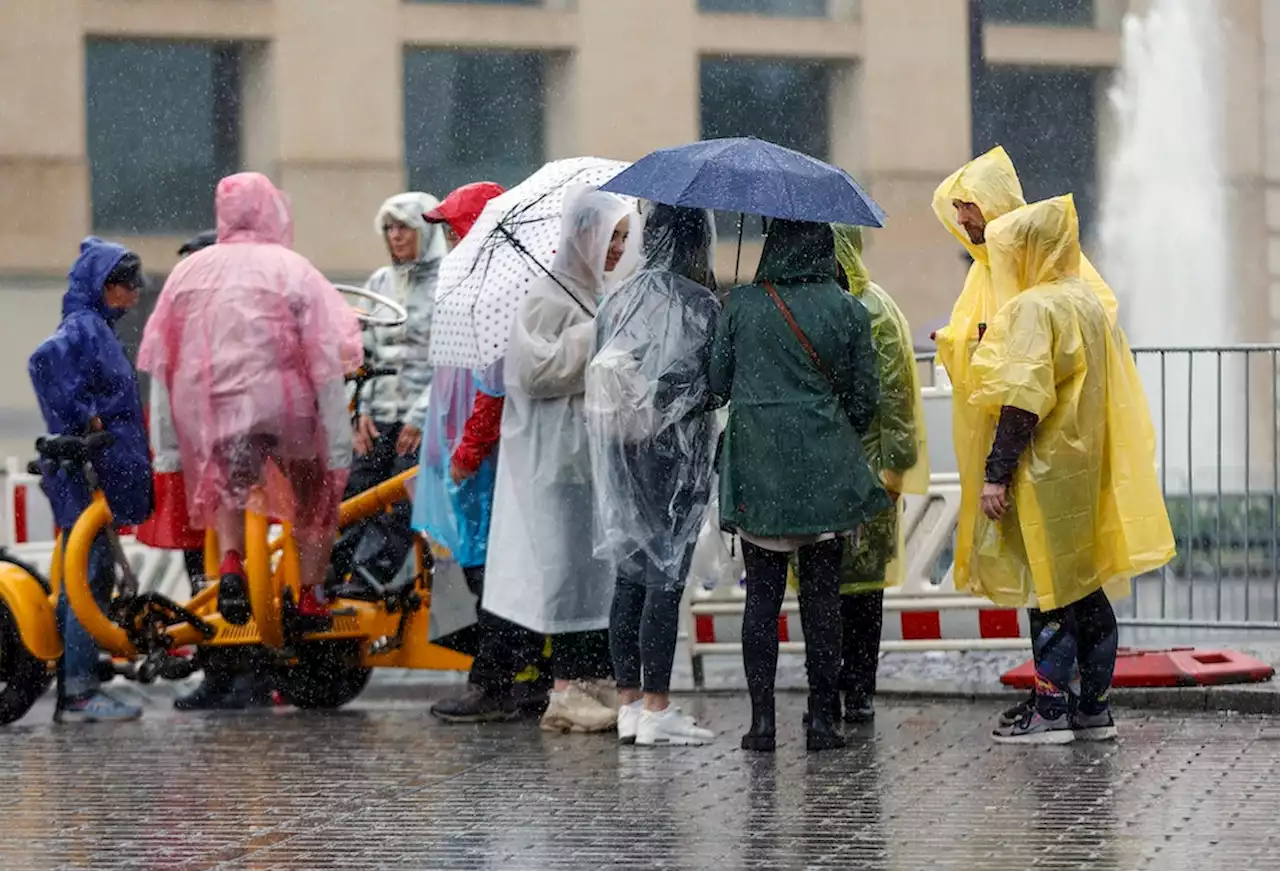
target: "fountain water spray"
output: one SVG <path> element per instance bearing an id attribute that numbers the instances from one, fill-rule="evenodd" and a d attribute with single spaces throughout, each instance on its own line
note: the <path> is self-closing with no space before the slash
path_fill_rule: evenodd
<path id="1" fill-rule="evenodd" d="M 1222 11 L 1218 0 L 1153 0 L 1145 15 L 1129 15 L 1124 22 L 1122 70 L 1109 96 L 1119 129 L 1116 145 L 1105 179 L 1100 235 L 1105 276 L 1121 300 L 1121 321 L 1133 347 L 1230 345 L 1238 338 L 1232 279 L 1233 251 L 1229 227 L 1229 191 L 1224 166 L 1224 96 L 1222 88 Z M 1171 353 L 1163 358 L 1144 354 L 1139 361 L 1161 443 L 1158 453 L 1169 490 L 1192 485 L 1199 493 L 1217 485 L 1221 449 L 1224 486 L 1239 486 L 1243 473 L 1242 365 L 1235 359 Z"/>

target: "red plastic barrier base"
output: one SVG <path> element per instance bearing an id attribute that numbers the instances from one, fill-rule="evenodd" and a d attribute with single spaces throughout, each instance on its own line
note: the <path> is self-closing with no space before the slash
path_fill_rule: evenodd
<path id="1" fill-rule="evenodd" d="M 1230 650 L 1202 650 L 1188 647 L 1162 650 L 1135 650 L 1122 648 L 1119 653 L 1112 686 L 1118 688 L 1186 687 L 1270 681 L 1275 672 L 1273 667 L 1257 659 Z M 1034 685 L 1034 662 L 1028 662 L 1002 675 L 1001 681 L 1004 685 L 1028 690 Z"/>

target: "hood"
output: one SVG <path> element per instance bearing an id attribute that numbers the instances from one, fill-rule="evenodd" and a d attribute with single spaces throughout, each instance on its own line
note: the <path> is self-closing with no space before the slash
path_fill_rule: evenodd
<path id="1" fill-rule="evenodd" d="M 957 223 L 953 200 L 959 200 L 976 204 L 989 224 L 1000 217 L 1026 204 L 1020 182 L 1010 157 L 1002 146 L 998 146 L 963 166 L 943 182 L 934 193 L 933 208 L 938 218 L 961 242 L 975 261 L 987 262 L 985 246 L 972 243 L 967 234 Z"/>
<path id="2" fill-rule="evenodd" d="M 832 224 L 832 230 L 834 235 L 836 259 L 845 274 L 850 292 L 855 296 L 861 297 L 871 280 L 862 257 L 864 238 L 863 229 L 857 226 L 842 224 Z"/>
<path id="3" fill-rule="evenodd" d="M 413 228 L 418 233 L 418 264 L 443 258 L 448 252 L 448 246 L 441 228 L 436 224 L 428 223 L 424 215 L 440 206 L 440 201 L 431 194 L 413 191 L 395 195 L 387 199 L 380 207 L 375 216 L 374 223 L 375 232 L 380 238 L 384 238 L 384 222 L 389 218 Z"/>
<path id="4" fill-rule="evenodd" d="M 711 211 L 654 203 L 645 216 L 643 235 L 643 270 L 663 271 L 681 275 L 709 288 L 714 288 L 716 284 L 714 273 L 714 252 L 716 238 L 713 215 Z"/>
<path id="5" fill-rule="evenodd" d="M 997 305 L 1002 306 L 1018 294 L 1034 287 L 1080 277 L 1081 257 L 1078 216 L 1072 195 L 1063 196 L 1022 207 L 989 224 L 987 228 L 987 244 Z"/>
<path id="6" fill-rule="evenodd" d="M 126 247 L 91 236 L 82 241 L 79 255 L 68 274 L 69 284 L 63 300 L 62 314 L 64 318 L 77 311 L 93 311 L 109 321 L 116 320 L 123 315 L 123 311 L 108 309 L 103 300 L 104 281 L 124 256 L 129 253 Z"/>
<path id="7" fill-rule="evenodd" d="M 276 244 L 291 248 L 293 243 L 293 224 L 288 197 L 265 176 L 255 172 L 246 172 L 225 177 L 218 184 L 215 196 L 215 207 L 217 222 L 217 242 L 222 243 L 247 243 Z"/>
<path id="8" fill-rule="evenodd" d="M 561 225 L 561 237 L 552 265 L 552 272 L 570 279 L 583 290 L 599 296 L 603 291 L 605 279 L 605 260 L 614 230 L 618 223 L 632 212 L 631 206 L 619 197 L 599 191 L 596 187 L 578 184 L 570 188 L 565 195 Z"/>
<path id="9" fill-rule="evenodd" d="M 467 235 L 489 201 L 501 195 L 505 192 L 503 187 L 493 182 L 483 181 L 468 184 L 460 187 L 451 192 L 442 203 L 423 216 L 432 223 L 447 223 L 455 234 L 461 239 Z"/>
<path id="10" fill-rule="evenodd" d="M 755 276 L 755 283 L 771 282 L 785 284 L 834 281 L 836 276 L 834 239 L 831 225 L 824 223 L 800 222 L 778 219 L 770 222 L 760 263 Z"/>

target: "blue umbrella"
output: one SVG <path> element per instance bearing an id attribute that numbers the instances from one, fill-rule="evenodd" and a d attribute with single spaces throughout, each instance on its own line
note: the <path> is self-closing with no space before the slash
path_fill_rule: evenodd
<path id="1" fill-rule="evenodd" d="M 886 214 L 846 171 L 796 151 L 754 138 L 729 138 L 704 141 L 652 152 L 602 186 L 604 191 L 638 197 L 668 205 L 746 213 L 794 221 L 833 222 L 881 228 Z"/>

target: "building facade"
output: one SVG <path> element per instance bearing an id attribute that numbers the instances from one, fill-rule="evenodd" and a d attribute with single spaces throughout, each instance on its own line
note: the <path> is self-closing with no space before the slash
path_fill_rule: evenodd
<path id="1" fill-rule="evenodd" d="M 128 243 L 160 275 L 173 264 L 180 239 L 212 223 L 212 184 L 225 173 L 247 168 L 268 173 L 293 199 L 297 248 L 334 278 L 361 278 L 386 257 L 371 218 L 384 197 L 408 187 L 443 195 L 456 184 L 483 178 L 513 184 L 547 159 L 586 154 L 622 159 L 707 136 L 755 134 L 825 158 L 850 170 L 889 212 L 889 225 L 871 236 L 869 256 L 878 278 L 897 295 L 920 333 L 947 316 L 966 263 L 931 213 L 930 196 L 938 181 L 982 147 L 1003 142 L 1015 157 L 1030 198 L 1076 191 L 1087 231 L 1096 212 L 1107 141 L 1105 95 L 1120 54 L 1120 21 L 1144 0 L 982 0 L 985 75 L 970 83 L 970 0 L 7 0 L 0 10 L 0 364 L 13 376 L 0 380 L 0 453 L 26 452 L 26 435 L 40 426 L 23 372 L 27 354 L 56 323 L 63 276 L 80 238 L 92 232 Z M 1251 339 L 1266 340 L 1280 332 L 1280 12 L 1264 0 L 1217 0 L 1233 23 L 1229 33 L 1229 166 L 1235 189 L 1242 289 L 1249 298 Z"/>

